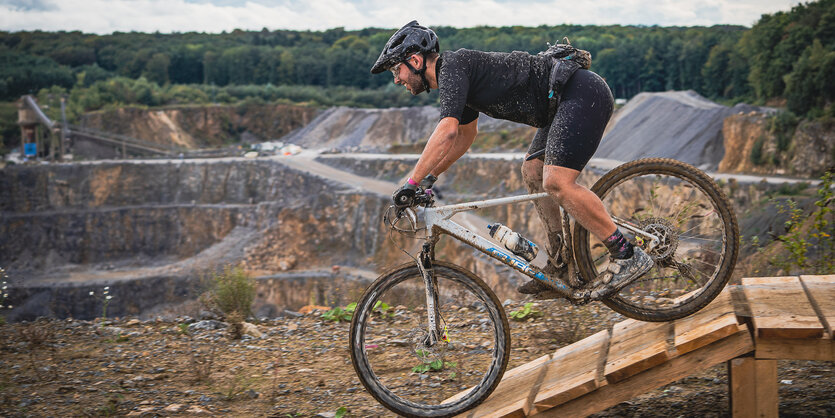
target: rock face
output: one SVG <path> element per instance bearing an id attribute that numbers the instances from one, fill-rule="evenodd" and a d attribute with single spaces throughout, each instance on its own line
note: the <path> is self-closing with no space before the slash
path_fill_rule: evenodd
<path id="1" fill-rule="evenodd" d="M 254 142 L 280 138 L 294 130 L 306 126 L 320 110 L 312 107 L 278 104 L 269 105 L 261 104 L 231 106 L 188 106 L 160 109 L 123 108 L 116 110 L 87 113 L 82 118 L 80 126 L 128 136 L 156 143 L 175 145 L 187 148 L 196 148 L 222 145 L 230 141 Z"/>
<path id="2" fill-rule="evenodd" d="M 819 177 L 827 170 L 835 170 L 835 126 L 832 122 L 810 121 L 804 121 L 798 127 L 792 139 L 792 148 L 793 154 L 790 164 L 792 174 L 807 177 Z"/>
<path id="3" fill-rule="evenodd" d="M 757 169 L 751 159 L 752 150 L 759 139 L 762 148 L 776 149 L 776 139 L 768 130 L 768 116 L 764 114 L 755 112 L 730 115 L 724 120 L 722 129 L 724 141 L 725 154 L 718 167 L 719 171 L 726 172 L 734 172 L 761 173 L 766 171 Z"/>
<path id="4" fill-rule="evenodd" d="M 661 157 L 672 158 L 711 170 L 716 168 L 724 153 L 721 129 L 723 118 L 735 112 L 730 108 L 710 101 L 692 91 L 657 93 L 641 93 L 633 98 L 613 116 L 597 151 L 595 157 L 626 161 L 647 157 Z"/>
<path id="5" fill-rule="evenodd" d="M 99 303 L 85 295 L 110 283 L 116 300 L 108 311 L 113 315 L 146 312 L 161 305 L 178 303 L 196 294 L 201 274 L 227 263 L 249 262 L 260 271 L 268 273 L 287 270 L 282 261 L 294 256 L 303 261 L 292 268 L 330 268 L 333 264 L 369 266 L 385 237 L 377 221 L 387 199 L 297 171 L 273 160 L 230 159 L 201 162 L 158 161 L 40 166 L 10 166 L 0 171 L 0 263 L 9 273 L 15 291 L 10 294 L 12 304 L 27 314 L 85 317 L 96 315 Z M 345 244 L 344 237 L 353 237 L 353 242 Z M 144 295 L 140 300 L 130 295 Z"/>
<path id="6" fill-rule="evenodd" d="M 795 129 L 787 145 L 781 151 L 777 135 L 770 129 L 773 114 L 752 111 L 738 113 L 725 118 L 723 125 L 723 135 L 726 152 L 719 166 L 719 170 L 723 172 L 767 174 L 781 174 L 812 178 L 820 177 L 826 170 L 835 168 L 835 127 L 831 122 L 815 121 L 803 121 Z"/>

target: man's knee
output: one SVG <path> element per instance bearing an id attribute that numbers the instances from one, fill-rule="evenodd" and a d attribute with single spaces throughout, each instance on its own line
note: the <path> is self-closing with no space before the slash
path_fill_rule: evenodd
<path id="1" fill-rule="evenodd" d="M 571 179 L 558 177 L 559 176 L 547 176 L 542 183 L 545 190 L 547 192 L 559 201 L 562 201 L 567 191 L 575 187 L 575 183 Z"/>
<path id="2" fill-rule="evenodd" d="M 521 168 L 522 177 L 529 190 L 542 190 L 543 180 L 543 162 L 537 158 L 529 161 L 524 161 Z"/>

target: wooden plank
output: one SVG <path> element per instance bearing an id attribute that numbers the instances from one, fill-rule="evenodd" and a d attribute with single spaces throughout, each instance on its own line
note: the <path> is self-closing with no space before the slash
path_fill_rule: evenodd
<path id="1" fill-rule="evenodd" d="M 672 323 L 656 323 L 642 322 L 633 319 L 629 319 L 615 324 L 613 331 L 608 357 L 604 372 L 606 379 L 609 383 L 620 381 L 666 361 L 670 356 L 667 350 L 666 340 L 672 327 Z"/>
<path id="2" fill-rule="evenodd" d="M 601 411 L 654 389 L 729 360 L 753 351 L 753 343 L 746 327 L 742 325 L 738 333 L 693 351 L 616 383 L 610 383 L 596 390 L 537 415 L 544 417 L 578 417 L 587 416 Z"/>
<path id="3" fill-rule="evenodd" d="M 776 418 L 778 414 L 778 396 L 776 360 L 759 360 L 752 357 L 742 357 L 728 361 L 729 384 L 732 414 L 733 418 L 763 417 Z"/>
<path id="4" fill-rule="evenodd" d="M 552 355 L 550 354 L 538 358 L 506 372 L 496 389 L 482 404 L 463 415 L 470 417 L 500 417 L 527 416 L 532 406 L 530 400 L 532 394 L 545 371 L 544 365 L 552 359 Z M 449 402 L 462 396 L 467 392 L 462 392 L 443 402 Z"/>
<path id="5" fill-rule="evenodd" d="M 673 322 L 675 332 L 674 343 L 676 350 L 676 355 L 681 355 L 699 348 L 738 332 L 739 328 L 730 291 L 726 290 L 718 295 L 716 299 L 700 311 L 693 315 Z"/>
<path id="6" fill-rule="evenodd" d="M 774 277 L 742 278 L 743 290 L 750 306 L 757 337 L 762 338 L 794 338 L 798 339 L 811 338 L 821 338 L 824 328 L 807 297 L 798 277 Z"/>
<path id="7" fill-rule="evenodd" d="M 826 330 L 830 339 L 833 339 L 833 326 L 835 326 L 835 275 L 823 275 L 819 276 L 801 275 L 800 278 L 808 294 L 810 300 Z"/>
<path id="8" fill-rule="evenodd" d="M 780 339 L 758 338 L 756 342 L 756 348 L 755 357 L 761 359 L 782 359 L 831 361 L 835 361 L 835 342 L 831 339 Z"/>
<path id="9" fill-rule="evenodd" d="M 605 380 L 599 381 L 597 377 L 599 365 L 605 362 L 609 336 L 608 331 L 602 331 L 561 349 L 554 353 L 553 359 L 547 364 L 544 378 L 534 399 L 534 412 L 545 410 L 569 401 L 592 391 L 602 385 L 606 384 Z"/>

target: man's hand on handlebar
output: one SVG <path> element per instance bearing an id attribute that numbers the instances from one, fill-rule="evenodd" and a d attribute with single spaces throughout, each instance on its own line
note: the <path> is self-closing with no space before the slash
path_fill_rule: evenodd
<path id="1" fill-rule="evenodd" d="M 417 205 L 431 202 L 433 194 L 432 187 L 437 178 L 429 174 L 418 184 L 411 179 L 405 184 L 399 188 L 391 195 L 395 206 L 400 210 Z"/>
<path id="2" fill-rule="evenodd" d="M 416 195 L 418 190 L 418 185 L 414 184 L 406 183 L 406 184 L 397 189 L 392 195 L 392 198 L 395 206 L 400 209 L 412 206 Z"/>

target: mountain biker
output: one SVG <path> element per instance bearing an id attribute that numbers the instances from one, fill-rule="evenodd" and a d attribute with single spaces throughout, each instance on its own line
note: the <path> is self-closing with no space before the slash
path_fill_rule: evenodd
<path id="1" fill-rule="evenodd" d="M 591 296 L 604 296 L 621 289 L 651 269 L 654 262 L 641 248 L 632 245 L 615 225 L 598 196 L 575 181 L 595 151 L 613 110 L 613 97 L 608 85 L 600 76 L 588 70 L 578 69 L 569 75 L 561 89 L 551 85 L 551 72 L 558 64 L 552 58 L 515 51 L 510 53 L 490 52 L 462 49 L 440 53 L 438 38 L 432 30 L 412 21 L 392 35 L 371 70 L 374 75 L 390 69 L 396 84 L 401 84 L 414 95 L 437 88 L 440 94 L 440 118 L 407 182 L 392 194 L 395 205 L 411 206 L 419 184 L 425 189 L 430 188 L 439 175 L 468 150 L 477 135 L 478 112 L 538 128 L 521 169 L 525 185 L 531 193 L 547 191 L 551 198 L 535 200 L 536 209 L 547 230 L 549 260 L 542 272 L 551 280 L 557 278 L 566 282 L 567 266 L 560 258 L 561 206 L 578 222 L 606 245 L 610 254 L 610 266 L 599 278 L 602 284 Z M 533 279 L 516 289 L 521 293 L 534 294 L 557 289 L 543 281 Z M 549 97 L 552 87 L 558 95 L 558 106 L 552 106 Z M 528 158 L 537 152 L 541 156 Z"/>

